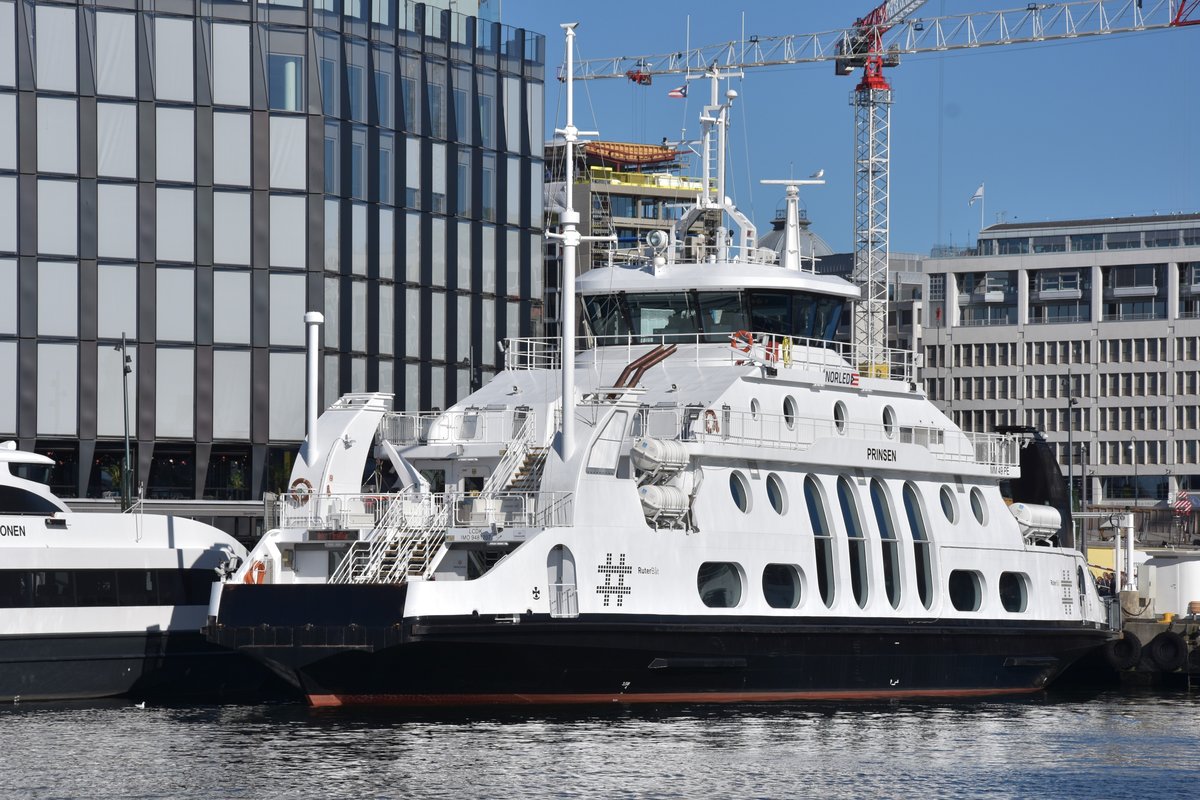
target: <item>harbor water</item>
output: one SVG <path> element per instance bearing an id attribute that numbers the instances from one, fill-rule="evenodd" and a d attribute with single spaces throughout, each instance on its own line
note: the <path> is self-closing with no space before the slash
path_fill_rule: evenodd
<path id="1" fill-rule="evenodd" d="M 300 705 L 141 708 L 121 701 L 74 704 L 21 704 L 0 708 L 0 798 L 186 798 L 587 797 L 1067 797 L 1096 798 L 1195 797 L 1200 789 L 1200 695 L 1184 693 L 1136 693 L 1125 691 L 1083 696 L 1055 694 L 1008 702 L 863 706 L 761 705 L 547 710 L 500 714 L 486 711 L 431 714 L 313 709 Z"/>

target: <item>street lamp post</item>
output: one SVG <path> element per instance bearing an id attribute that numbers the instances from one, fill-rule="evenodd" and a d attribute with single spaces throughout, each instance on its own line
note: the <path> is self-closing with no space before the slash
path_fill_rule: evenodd
<path id="1" fill-rule="evenodd" d="M 1129 446 L 1130 452 L 1130 456 L 1133 468 L 1135 502 L 1134 504 L 1135 508 L 1139 505 L 1140 499 L 1140 489 L 1138 477 L 1138 469 L 1136 449 L 1136 440 L 1131 438 Z"/>
<path id="2" fill-rule="evenodd" d="M 132 370 L 131 359 L 127 352 L 127 344 L 126 335 L 123 331 L 120 348 L 122 356 L 123 382 L 124 451 L 121 488 L 123 510 L 131 506 L 130 480 L 131 468 L 130 459 L 128 377 Z"/>
<path id="3" fill-rule="evenodd" d="M 1073 446 L 1074 409 L 1079 403 L 1078 399 L 1071 395 L 1068 404 L 1068 425 L 1067 429 L 1068 437 L 1068 473 L 1069 507 L 1073 512 L 1075 509 L 1074 494 L 1074 468 L 1075 458 Z M 1070 387 L 1070 379 L 1068 373 L 1068 387 Z"/>

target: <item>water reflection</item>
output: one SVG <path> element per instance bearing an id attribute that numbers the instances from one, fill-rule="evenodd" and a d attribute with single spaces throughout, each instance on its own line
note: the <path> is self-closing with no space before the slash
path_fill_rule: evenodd
<path id="1" fill-rule="evenodd" d="M 1093 697 L 1048 696 L 1026 701 L 961 705 L 816 706 L 770 705 L 611 708 L 429 714 L 377 709 L 345 711 L 286 705 L 138 709 L 122 702 L 12 706 L 0 709 L 0 795 L 27 797 L 394 797 L 617 796 L 660 797 L 789 796 L 862 797 L 907 795 L 1015 797 L 1154 794 L 1190 794 L 1200 774 L 1193 755 L 1200 734 L 1195 696 L 1110 693 Z"/>

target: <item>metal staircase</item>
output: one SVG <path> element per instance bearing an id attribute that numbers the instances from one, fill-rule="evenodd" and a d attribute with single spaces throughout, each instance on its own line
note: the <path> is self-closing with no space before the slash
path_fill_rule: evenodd
<path id="1" fill-rule="evenodd" d="M 512 474 L 505 488 L 509 492 L 536 492 L 539 488 L 548 450 L 546 447 L 530 447 L 526 452 L 523 460 Z"/>
<path id="2" fill-rule="evenodd" d="M 393 502 L 376 527 L 363 539 L 356 542 L 331 576 L 329 582 L 338 584 L 357 583 L 399 583 L 411 578 L 426 578 L 433 564 L 433 559 L 444 542 L 449 520 L 449 509 L 433 494 L 409 498 L 407 510 L 405 500 L 398 498 Z M 419 503 L 417 513 L 413 513 L 413 500 Z"/>

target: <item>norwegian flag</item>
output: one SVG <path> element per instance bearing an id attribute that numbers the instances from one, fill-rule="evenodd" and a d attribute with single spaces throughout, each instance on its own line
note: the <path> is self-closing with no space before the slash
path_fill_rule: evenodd
<path id="1" fill-rule="evenodd" d="M 1173 507 L 1176 513 L 1182 516 L 1190 515 L 1193 510 L 1193 505 L 1189 495 L 1186 491 L 1180 491 Z"/>

